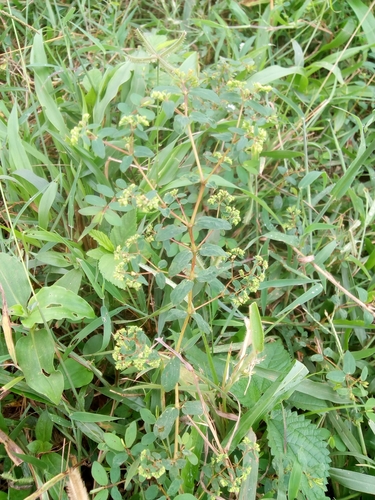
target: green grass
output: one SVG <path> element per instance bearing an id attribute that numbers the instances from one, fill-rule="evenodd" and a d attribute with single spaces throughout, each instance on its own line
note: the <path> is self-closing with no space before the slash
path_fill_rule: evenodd
<path id="1" fill-rule="evenodd" d="M 146 500 L 274 499 L 372 498 L 375 489 L 374 344 L 375 257 L 374 134 L 375 2 L 314 0 L 282 2 L 190 1 L 123 2 L 34 0 L 3 3 L 1 7 L 0 104 L 0 179 L 1 193 L 0 274 L 2 317 L 0 382 L 2 386 L 0 429 L 0 499 L 84 499 L 83 479 L 90 498 Z"/>

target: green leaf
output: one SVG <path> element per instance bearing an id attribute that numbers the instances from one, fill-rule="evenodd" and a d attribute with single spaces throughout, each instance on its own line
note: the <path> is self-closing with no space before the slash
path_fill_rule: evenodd
<path id="1" fill-rule="evenodd" d="M 135 235 L 137 230 L 136 215 L 136 210 L 134 209 L 128 212 L 123 216 L 121 218 L 121 225 L 113 228 L 110 234 L 110 239 L 115 247 L 120 246 L 122 248 L 126 240 Z"/>
<path id="2" fill-rule="evenodd" d="M 195 226 L 197 229 L 220 230 L 228 230 L 232 227 L 230 223 L 226 220 L 218 218 L 207 216 L 203 216 L 198 219 L 197 220 Z"/>
<path id="3" fill-rule="evenodd" d="M 105 422 L 109 422 L 114 421 L 119 419 L 119 417 L 114 417 L 107 415 L 95 413 L 81 412 L 74 412 L 69 415 L 70 419 L 76 422 L 88 423 Z"/>
<path id="4" fill-rule="evenodd" d="M 150 148 L 143 146 L 135 146 L 134 151 L 134 156 L 137 157 L 144 157 L 151 158 L 156 155 L 154 153 Z"/>
<path id="5" fill-rule="evenodd" d="M 46 190 L 43 194 L 40 201 L 39 207 L 38 218 L 39 226 L 43 229 L 47 229 L 49 221 L 50 215 L 50 210 L 54 201 L 56 197 L 58 186 L 57 182 L 51 182 Z"/>
<path id="6" fill-rule="evenodd" d="M 115 451 L 120 452 L 124 452 L 124 446 L 120 438 L 120 437 L 113 433 L 104 433 L 104 440 L 108 447 Z"/>
<path id="7" fill-rule="evenodd" d="M 113 252 L 115 248 L 112 242 L 105 233 L 102 232 L 98 230 L 92 229 L 89 233 L 90 236 L 101 246 L 105 249 L 110 252 Z"/>
<path id="8" fill-rule="evenodd" d="M 360 0 L 348 0 L 348 3 L 353 10 L 356 15 L 362 26 L 363 31 L 369 45 L 372 45 L 371 51 L 375 53 L 375 18 L 371 10 L 371 6 L 365 4 Z"/>
<path id="9" fill-rule="evenodd" d="M 206 243 L 200 248 L 199 252 L 201 256 L 210 257 L 227 257 L 228 255 L 220 246 L 208 243 Z"/>
<path id="10" fill-rule="evenodd" d="M 101 257 L 99 261 L 99 269 L 104 279 L 121 289 L 127 290 L 127 285 L 126 287 L 125 282 L 121 280 L 114 277 L 119 261 L 115 259 L 113 254 L 106 254 Z"/>
<path id="11" fill-rule="evenodd" d="M 285 308 L 276 315 L 281 316 L 293 310 L 303 304 L 313 299 L 319 295 L 323 290 L 323 286 L 319 283 L 318 284 L 311 287 L 308 291 L 304 293 L 295 300 Z"/>
<path id="12" fill-rule="evenodd" d="M 128 81 L 131 77 L 131 71 L 134 65 L 130 62 L 125 62 L 116 67 L 111 76 L 110 80 L 106 84 L 105 93 L 102 99 L 97 101 L 94 107 L 93 112 L 93 123 L 100 125 L 104 118 L 105 112 L 111 100 L 115 98 L 121 85 Z"/>
<path id="13" fill-rule="evenodd" d="M 54 361 L 55 347 L 54 342 L 51 336 L 45 329 L 37 331 L 31 331 L 28 336 L 20 338 L 16 345 L 16 355 L 20 367 L 30 388 L 45 396 L 57 405 L 60 401 L 64 386 L 64 381 L 62 373 L 54 368 L 53 359 Z"/>
<path id="14" fill-rule="evenodd" d="M 137 433 L 137 424 L 135 420 L 133 420 L 127 427 L 125 433 L 125 444 L 127 448 L 131 448 L 136 439 Z"/>
<path id="15" fill-rule="evenodd" d="M 174 500 L 197 500 L 197 498 L 191 494 L 189 493 L 182 493 L 184 494 L 180 494 L 174 497 Z"/>
<path id="16" fill-rule="evenodd" d="M 188 401 L 183 405 L 182 410 L 183 414 L 188 415 L 201 415 L 205 412 L 203 410 L 202 403 L 199 401 Z"/>
<path id="17" fill-rule="evenodd" d="M 174 389 L 179 380 L 180 374 L 180 360 L 176 357 L 172 357 L 166 365 L 162 373 L 161 378 L 161 384 L 164 390 L 168 392 Z"/>
<path id="18" fill-rule="evenodd" d="M 177 305 L 181 303 L 192 289 L 194 285 L 194 282 L 190 280 L 186 279 L 185 279 L 177 285 L 173 290 L 170 295 L 171 301 L 173 305 Z"/>
<path id="19" fill-rule="evenodd" d="M 322 172 L 316 171 L 310 171 L 312 172 L 308 172 L 301 180 L 298 185 L 299 189 L 307 188 L 309 186 L 318 178 L 322 175 Z"/>
<path id="20" fill-rule="evenodd" d="M 195 88 L 191 88 L 189 92 L 189 96 L 195 96 L 200 98 L 206 101 L 209 101 L 216 104 L 221 104 L 221 101 L 218 95 L 213 91 L 209 89 L 205 89 L 197 87 Z"/>
<path id="21" fill-rule="evenodd" d="M 343 358 L 343 370 L 345 374 L 350 375 L 354 374 L 356 370 L 356 363 L 355 359 L 353 355 L 350 351 L 346 351 Z"/>
<path id="22" fill-rule="evenodd" d="M 157 231 L 155 238 L 156 241 L 165 241 L 176 238 L 187 231 L 187 227 L 186 226 L 182 226 L 176 225 L 171 224 Z"/>
<path id="23" fill-rule="evenodd" d="M 37 323 L 44 323 L 44 321 L 67 319 L 74 321 L 80 320 L 84 318 L 94 318 L 95 314 L 91 306 L 82 298 L 71 291 L 59 286 L 55 285 L 51 287 L 44 287 L 37 292 L 35 297 L 31 298 L 28 305 L 29 316 L 21 321 L 25 327 L 31 328 Z"/>
<path id="24" fill-rule="evenodd" d="M 198 328 L 203 332 L 208 335 L 211 333 L 211 329 L 210 326 L 199 313 L 193 313 L 192 318 L 193 316 L 193 318 L 197 324 Z"/>
<path id="25" fill-rule="evenodd" d="M 4 291 L 8 308 L 18 304 L 22 305 L 26 310 L 26 305 L 31 293 L 30 287 L 25 270 L 21 262 L 15 256 L 0 252 L 0 283 Z M 0 305 L 2 308 L 2 296 L 0 292 Z"/>
<path id="26" fill-rule="evenodd" d="M 122 225 L 121 218 L 116 212 L 110 209 L 107 209 L 104 213 L 104 218 L 107 222 L 113 226 L 120 226 Z"/>
<path id="27" fill-rule="evenodd" d="M 238 500 L 255 500 L 256 498 L 258 482 L 259 457 L 259 453 L 257 450 L 257 438 L 255 434 L 251 428 L 246 437 L 249 443 L 249 444 L 243 458 L 243 462 L 242 464 L 244 468 L 249 468 L 250 472 L 248 476 L 242 481 Z"/>
<path id="28" fill-rule="evenodd" d="M 297 236 L 287 235 L 284 233 L 277 231 L 272 231 L 262 235 L 266 238 L 270 238 L 269 239 L 278 241 L 286 243 L 287 245 L 294 246 L 298 246 L 299 242 L 299 240 Z"/>
<path id="29" fill-rule="evenodd" d="M 296 461 L 300 466 L 302 471 L 301 482 L 301 491 L 304 496 L 310 500 L 321 500 L 324 496 L 322 489 L 326 489 L 328 477 L 328 471 L 330 460 L 326 441 L 325 443 L 323 430 L 318 428 L 308 419 L 303 416 L 289 410 L 278 410 L 273 412 L 267 420 L 268 439 L 272 454 L 274 456 L 275 470 L 277 471 L 279 467 L 283 467 L 285 477 L 290 477 L 291 471 Z"/>
<path id="30" fill-rule="evenodd" d="M 154 426 L 153 431 L 156 437 L 162 440 L 168 437 L 172 429 L 176 419 L 178 417 L 179 413 L 178 409 L 173 407 L 168 407 L 160 416 L 157 420 Z"/>
<path id="31" fill-rule="evenodd" d="M 92 463 L 91 473 L 94 479 L 98 484 L 102 486 L 106 486 L 109 482 L 106 470 L 104 468 L 99 462 L 95 461 Z"/>
<path id="32" fill-rule="evenodd" d="M 278 150 L 276 151 L 264 151 L 259 155 L 262 157 L 266 157 L 276 159 L 290 159 L 302 156 L 304 156 L 303 152 L 284 150 Z"/>
<path id="33" fill-rule="evenodd" d="M 251 334 L 251 343 L 253 347 L 256 354 L 262 353 L 264 349 L 264 332 L 260 315 L 258 307 L 256 303 L 257 302 L 253 302 L 249 309 L 249 323 Z"/>
<path id="34" fill-rule="evenodd" d="M 329 470 L 330 476 L 333 481 L 336 481 L 343 486 L 352 490 L 355 491 L 371 495 L 373 495 L 375 490 L 375 477 L 371 475 L 361 473 L 345 469 L 331 468 Z"/>
<path id="35" fill-rule="evenodd" d="M 44 442 L 48 442 L 52 439 L 52 434 L 53 424 L 48 411 L 43 411 L 39 416 L 36 425 L 35 429 L 35 433 L 36 439 Z"/>
<path id="36" fill-rule="evenodd" d="M 7 128 L 8 139 L 10 160 L 12 164 L 13 170 L 24 169 L 33 170 L 29 159 L 22 144 L 22 142 L 19 136 L 19 127 L 17 109 L 17 104 L 15 103 L 9 116 Z"/>
<path id="37" fill-rule="evenodd" d="M 141 408 L 140 413 L 142 419 L 145 423 L 153 425 L 156 421 L 156 419 L 152 412 L 146 408 Z"/>
<path id="38" fill-rule="evenodd" d="M 182 250 L 184 251 L 178 253 L 174 258 L 171 263 L 169 270 L 169 276 L 172 277 L 178 274 L 183 270 L 189 267 L 190 262 L 192 259 L 193 255 L 191 251 L 189 250 Z"/>
<path id="39" fill-rule="evenodd" d="M 72 358 L 69 358 L 64 362 L 65 368 L 69 372 L 70 381 L 63 371 L 64 381 L 64 390 L 72 389 L 71 382 L 75 388 L 79 388 L 89 384 L 93 378 L 93 372 L 88 369 L 80 363 Z"/>

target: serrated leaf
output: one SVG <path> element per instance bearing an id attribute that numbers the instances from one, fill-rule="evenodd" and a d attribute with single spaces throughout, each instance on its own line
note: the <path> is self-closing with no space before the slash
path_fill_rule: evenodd
<path id="1" fill-rule="evenodd" d="M 99 261 L 99 269 L 103 277 L 109 282 L 121 289 L 126 290 L 127 288 L 124 281 L 118 279 L 114 277 L 116 270 L 117 265 L 118 267 L 118 262 L 119 261 L 115 260 L 113 253 L 107 254 L 102 256 Z"/>
<path id="2" fill-rule="evenodd" d="M 110 234 L 110 239 L 115 247 L 119 246 L 122 247 L 126 241 L 128 239 L 135 234 L 137 230 L 136 217 L 136 210 L 131 210 L 121 217 L 121 225 L 113 228 Z"/>
<path id="3" fill-rule="evenodd" d="M 186 279 L 185 279 L 175 287 L 171 293 L 170 297 L 173 305 L 177 305 L 181 303 L 192 289 L 194 285 L 193 281 Z"/>
<path id="4" fill-rule="evenodd" d="M 169 276 L 172 277 L 176 275 L 189 266 L 189 264 L 192 259 L 193 255 L 191 251 L 189 250 L 182 250 L 184 251 L 178 253 L 173 259 L 170 266 L 169 271 Z"/>
<path id="5" fill-rule="evenodd" d="M 228 221 L 223 219 L 207 216 L 201 216 L 196 222 L 195 226 L 197 229 L 220 230 L 230 230 L 232 226 L 231 225 Z"/>
<path id="6" fill-rule="evenodd" d="M 93 230 L 89 232 L 89 234 L 99 245 L 105 249 L 110 252 L 113 252 L 115 248 L 112 242 L 106 234 L 98 230 L 93 229 Z"/>
<path id="7" fill-rule="evenodd" d="M 322 429 L 317 428 L 311 421 L 303 416 L 289 410 L 277 410 L 272 413 L 270 418 L 267 419 L 267 426 L 269 443 L 274 460 L 276 464 L 275 471 L 280 465 L 284 470 L 284 475 L 289 478 L 294 464 L 298 462 L 301 467 L 302 472 L 301 483 L 301 490 L 303 495 L 310 500 L 320 500 L 326 498 L 324 492 L 326 489 L 330 460 L 326 442 L 323 437 Z"/>

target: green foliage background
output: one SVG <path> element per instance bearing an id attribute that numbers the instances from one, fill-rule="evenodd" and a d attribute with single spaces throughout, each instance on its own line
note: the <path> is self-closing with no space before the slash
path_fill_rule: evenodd
<path id="1" fill-rule="evenodd" d="M 147 2 L 132 0 L 124 2 L 36 0 L 7 2 L 1 6 L 0 103 L 0 277 L 1 333 L 0 500 L 64 499 L 73 498 L 155 500 L 372 498 L 375 490 L 374 346 L 375 250 L 374 146 L 375 2 L 310 0 L 271 1 L 200 0 Z"/>

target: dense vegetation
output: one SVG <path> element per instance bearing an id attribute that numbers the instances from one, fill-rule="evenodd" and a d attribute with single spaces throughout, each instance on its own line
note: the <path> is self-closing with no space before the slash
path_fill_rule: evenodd
<path id="1" fill-rule="evenodd" d="M 0 188 L 1 192 L 0 273 L 1 337 L 0 500 L 90 498 L 97 500 L 322 499 L 372 499 L 375 491 L 375 344 L 375 188 L 374 152 L 375 148 L 375 21 L 372 3 L 359 0 L 217 0 L 102 1 L 98 0 L 9 0 L 1 4 Z"/>

